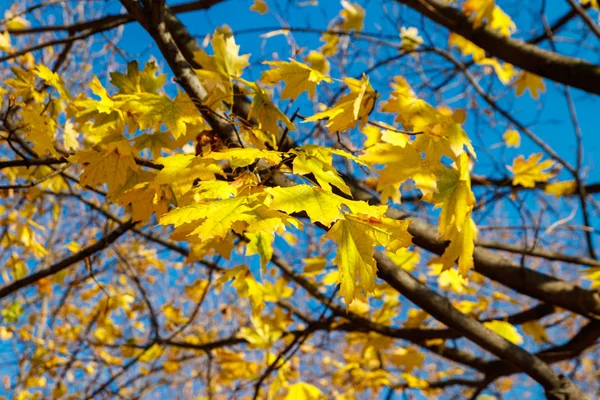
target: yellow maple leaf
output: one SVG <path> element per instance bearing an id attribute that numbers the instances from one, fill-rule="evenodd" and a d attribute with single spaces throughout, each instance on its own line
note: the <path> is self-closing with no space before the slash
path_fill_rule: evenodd
<path id="1" fill-rule="evenodd" d="M 464 277 L 458 270 L 454 269 L 449 269 L 443 270 L 444 265 L 439 263 L 430 263 L 429 266 L 432 269 L 428 275 L 437 276 L 438 284 L 441 289 L 448 289 L 448 288 L 457 293 L 464 293 L 466 290 L 468 282 Z"/>
<path id="2" fill-rule="evenodd" d="M 290 386 L 287 393 L 283 399 L 286 400 L 318 400 L 324 397 L 322 393 L 316 386 L 303 382 L 299 382 Z"/>
<path id="3" fill-rule="evenodd" d="M 499 6 L 495 6 L 493 10 L 491 19 L 489 25 L 490 28 L 504 36 L 509 36 L 516 31 L 516 25 L 512 20 Z"/>
<path id="4" fill-rule="evenodd" d="M 174 100 L 163 94 L 156 95 L 149 93 L 139 93 L 123 105 L 122 110 L 130 115 L 135 116 L 134 119 L 137 123 L 140 129 L 145 129 L 149 128 L 159 131 L 161 125 L 165 124 L 175 138 L 186 135 L 188 124 L 192 124 L 201 125 L 205 124 L 204 120 L 196 107 L 187 95 L 180 93 Z"/>
<path id="5" fill-rule="evenodd" d="M 548 342 L 549 340 L 548 336 L 545 329 L 538 320 L 528 321 L 524 323 L 522 327 L 525 334 L 531 336 L 536 343 L 541 343 Z"/>
<path id="6" fill-rule="evenodd" d="M 512 64 L 506 63 L 501 63 L 495 58 L 484 58 L 477 63 L 480 65 L 488 65 L 492 67 L 498 78 L 504 85 L 508 84 L 512 80 L 516 73 L 516 71 Z"/>
<path id="7" fill-rule="evenodd" d="M 511 147 L 518 148 L 520 145 L 520 135 L 518 131 L 513 129 L 509 130 L 507 130 L 503 135 L 503 139 L 507 147 Z"/>
<path id="8" fill-rule="evenodd" d="M 55 120 L 49 116 L 45 109 L 44 104 L 32 103 L 25 106 L 22 112 L 23 121 L 27 124 L 25 130 L 27 134 L 27 138 L 33 143 L 35 151 L 41 155 L 45 154 L 47 152 L 57 156 L 58 154 L 54 147 L 54 137 L 55 139 L 57 125 Z"/>
<path id="9" fill-rule="evenodd" d="M 387 254 L 390 259 L 397 265 L 406 271 L 410 272 L 416 269 L 416 265 L 420 259 L 420 254 L 412 251 L 405 248 L 400 248 L 394 252 L 388 251 Z"/>
<path id="10" fill-rule="evenodd" d="M 343 219 L 339 219 L 327 233 L 326 238 L 334 241 L 337 245 L 337 252 L 334 261 L 338 268 L 337 282 L 341 285 L 340 290 L 347 306 L 355 299 L 356 289 L 360 288 L 366 292 L 373 292 L 375 288 L 375 278 L 377 270 L 376 263 L 373 257 L 373 246 L 383 246 L 392 250 L 408 246 L 412 243 L 412 238 L 408 231 L 409 221 L 397 221 L 384 218 L 379 219 L 373 218 L 366 219 L 361 216 L 345 215 Z"/>
<path id="11" fill-rule="evenodd" d="M 492 19 L 493 13 L 495 6 L 495 0 L 468 0 L 463 3 L 463 9 L 466 14 L 473 17 L 473 24 L 475 28 L 481 26 L 484 20 L 491 21 Z"/>
<path id="12" fill-rule="evenodd" d="M 308 62 L 311 68 L 320 72 L 324 75 L 328 74 L 330 67 L 329 62 L 323 53 L 313 50 L 311 50 L 308 55 L 304 59 L 304 61 Z"/>
<path id="13" fill-rule="evenodd" d="M 483 325 L 492 331 L 493 331 L 512 343 L 518 345 L 523 343 L 523 338 L 518 332 L 516 328 L 511 324 L 507 322 L 495 320 L 491 321 L 483 322 Z"/>
<path id="14" fill-rule="evenodd" d="M 347 307 L 354 299 L 358 279 L 358 286 L 362 288 L 367 292 L 374 290 L 374 281 L 377 270 L 376 262 L 373 256 L 373 248 L 375 244 L 372 238 L 365 234 L 363 224 L 356 224 L 353 220 L 339 219 L 332 227 L 325 237 L 337 242 L 338 248 L 334 262 L 338 267 L 338 272 L 337 281 L 341 286 L 340 291 L 344 299 Z"/>
<path id="15" fill-rule="evenodd" d="M 4 51 L 6 52 L 10 51 L 11 47 L 11 40 L 10 35 L 8 31 L 4 31 L 0 36 L 0 51 Z"/>
<path id="16" fill-rule="evenodd" d="M 535 187 L 536 182 L 546 182 L 555 174 L 545 171 L 553 166 L 554 162 L 550 160 L 539 162 L 543 156 L 540 152 L 532 155 L 526 160 L 525 160 L 523 155 L 520 155 L 513 161 L 513 165 L 507 168 L 514 174 L 513 181 L 514 186 L 519 185 L 530 188 Z"/>
<path id="17" fill-rule="evenodd" d="M 325 125 L 332 132 L 341 132 L 355 127 L 359 120 L 361 127 L 366 124 L 369 115 L 375 106 L 375 102 L 378 96 L 371 86 L 367 77 L 364 74 L 361 81 L 351 78 L 345 78 L 344 81 L 352 92 L 344 96 L 329 109 L 314 115 L 305 119 L 304 122 L 316 121 L 323 119 L 329 119 Z"/>
<path id="18" fill-rule="evenodd" d="M 232 168 L 236 168 L 245 167 L 253 163 L 259 158 L 264 160 L 273 167 L 278 164 L 286 153 L 282 153 L 277 151 L 256 149 L 254 148 L 228 148 L 220 151 L 214 151 L 202 157 L 202 159 L 223 160 L 227 160 Z"/>
<path id="19" fill-rule="evenodd" d="M 234 224 L 241 222 L 248 222 L 253 219 L 252 212 L 257 206 L 248 196 L 241 196 L 232 198 L 214 201 L 206 201 L 196 204 L 177 208 L 159 218 L 160 225 L 174 225 L 176 228 L 182 225 L 193 223 L 192 230 L 188 235 L 196 235 L 203 240 L 208 240 L 217 237 L 223 238 L 231 231 Z"/>
<path id="20" fill-rule="evenodd" d="M 79 132 L 75 128 L 71 121 L 67 120 L 63 128 L 63 145 L 67 151 L 76 150 L 79 148 L 79 142 L 78 140 L 79 136 Z"/>
<path id="21" fill-rule="evenodd" d="M 19 15 L 14 15 L 13 11 L 9 9 L 5 11 L 4 18 L 6 22 L 5 27 L 11 30 L 18 30 L 25 29 L 31 26 L 31 23 L 21 16 Z"/>
<path id="22" fill-rule="evenodd" d="M 473 256 L 474 246 L 477 234 L 477 228 L 471 217 L 471 213 L 467 213 L 466 220 L 461 230 L 458 229 L 456 225 L 451 225 L 444 235 L 445 239 L 451 241 L 441 256 L 431 260 L 432 263 L 441 263 L 444 271 L 452 268 L 457 259 L 460 274 L 464 277 L 467 277 L 469 272 L 474 266 Z"/>
<path id="23" fill-rule="evenodd" d="M 214 181 L 217 174 L 223 174 L 222 169 L 213 160 L 199 159 L 190 154 L 184 154 L 176 153 L 169 156 L 156 159 L 155 162 L 163 166 L 156 176 L 155 183 L 160 184 L 167 184 L 173 187 L 173 190 L 180 194 L 188 192 L 192 187 L 194 182 L 198 179 L 205 181 Z"/>
<path id="24" fill-rule="evenodd" d="M 401 49 L 404 51 L 411 51 L 417 48 L 423 43 L 423 39 L 419 35 L 418 29 L 415 27 L 401 27 L 400 29 Z"/>
<path id="25" fill-rule="evenodd" d="M 44 80 L 45 83 L 49 85 L 54 86 L 57 90 L 60 96 L 65 100 L 71 100 L 71 95 L 66 89 L 62 77 L 48 68 L 47 66 L 43 65 L 39 65 L 34 69 L 34 73 L 39 77 Z"/>
<path id="26" fill-rule="evenodd" d="M 421 367 L 424 361 L 425 357 L 423 353 L 412 347 L 406 348 L 399 347 L 392 351 L 389 357 L 390 361 L 395 365 L 402 368 L 402 370 L 406 372 L 410 372 L 416 368 Z"/>
<path id="27" fill-rule="evenodd" d="M 289 213 L 305 211 L 308 215 L 312 223 L 319 222 L 326 226 L 330 226 L 332 222 L 338 219 L 342 216 L 341 209 L 344 199 L 334 194 L 317 187 L 313 187 L 306 185 L 298 185 L 290 187 L 284 187 L 268 188 L 264 190 L 272 196 L 272 200 L 270 204 L 271 208 Z"/>
<path id="28" fill-rule="evenodd" d="M 79 151 L 73 156 L 69 157 L 69 162 L 85 164 L 84 170 L 80 177 L 80 185 L 83 186 L 87 185 L 94 186 L 107 183 L 110 192 L 114 192 L 125 184 L 130 174 L 137 173 L 139 169 L 136 164 L 132 154 L 123 154 L 118 148 L 111 151 L 97 151 L 93 149 L 86 150 Z"/>
<path id="29" fill-rule="evenodd" d="M 448 42 L 449 46 L 458 48 L 463 56 L 472 56 L 474 62 L 476 63 L 485 58 L 485 51 L 481 48 L 470 41 L 461 36 L 457 34 L 452 32 L 448 38 Z"/>
<path id="30" fill-rule="evenodd" d="M 466 0 L 463 4 L 463 9 L 466 14 L 473 17 L 473 23 L 474 27 L 480 27 L 485 20 L 490 21 L 492 18 L 493 11 L 495 7 L 495 0 Z"/>
<path id="31" fill-rule="evenodd" d="M 541 77 L 532 73 L 526 71 L 522 71 L 519 75 L 514 83 L 516 90 L 517 97 L 524 94 L 525 90 L 529 90 L 530 94 L 535 99 L 539 98 L 539 92 L 546 92 L 545 84 Z"/>
<path id="32" fill-rule="evenodd" d="M 327 32 L 321 36 L 320 41 L 325 43 L 321 48 L 321 53 L 325 56 L 332 56 L 338 52 L 339 48 L 339 44 L 341 40 L 341 36 L 337 34 Z"/>
<path id="33" fill-rule="evenodd" d="M 278 121 L 283 122 L 286 127 L 291 131 L 295 131 L 295 126 L 283 112 L 272 103 L 269 96 L 264 89 L 255 83 L 247 81 L 241 78 L 235 78 L 254 90 L 254 97 L 250 107 L 249 118 L 256 118 L 259 124 L 259 128 L 274 135 L 278 135 L 279 130 Z"/>
<path id="34" fill-rule="evenodd" d="M 544 190 L 545 193 L 554 195 L 555 197 L 568 196 L 577 193 L 577 183 L 573 180 L 569 180 L 571 181 L 566 181 L 558 182 L 547 184 Z"/>
<path id="35" fill-rule="evenodd" d="M 308 145 L 291 151 L 296 156 L 293 162 L 293 170 L 294 174 L 303 175 L 313 174 L 322 188 L 332 193 L 332 185 L 337 187 L 345 193 L 351 195 L 350 190 L 335 168 L 333 167 L 332 154 L 337 154 L 351 159 L 362 164 L 365 164 L 357 158 L 347 153 L 312 145 Z"/>
<path id="36" fill-rule="evenodd" d="M 251 6 L 250 9 L 251 11 L 255 11 L 262 15 L 268 12 L 268 8 L 267 3 L 263 0 L 254 0 L 254 2 Z"/>
<path id="37" fill-rule="evenodd" d="M 385 166 L 383 170 L 378 171 L 379 176 L 377 188 L 381 190 L 389 185 L 399 185 L 410 179 L 414 181 L 416 188 L 420 189 L 423 193 L 431 193 L 437 189 L 437 177 L 433 170 L 428 167 L 428 163 L 424 162 L 421 152 L 414 146 L 410 145 L 403 147 L 395 146 L 388 143 L 379 143 L 367 149 L 360 157 L 362 160 L 372 164 L 382 164 Z"/>
<path id="38" fill-rule="evenodd" d="M 255 232 L 246 232 L 245 235 L 249 240 L 248 244 L 246 248 L 246 255 L 252 255 L 256 254 L 260 256 L 261 264 L 262 268 L 265 268 L 268 262 L 272 258 L 273 252 L 273 243 L 275 236 L 271 232 L 265 231 L 259 231 Z"/>
<path id="39" fill-rule="evenodd" d="M 197 75 L 205 87 L 208 93 L 207 98 L 201 100 L 211 108 L 220 107 L 223 102 L 232 102 L 233 86 L 231 78 L 241 76 L 243 71 L 249 64 L 249 54 L 239 55 L 240 46 L 236 43 L 230 28 L 225 25 L 216 29 L 212 37 L 211 43 L 214 55 L 210 56 L 202 48 L 194 52 L 194 59 L 203 68 L 195 71 Z"/>
<path id="40" fill-rule="evenodd" d="M 214 61 L 218 71 L 229 76 L 240 77 L 242 74 L 243 69 L 249 65 L 248 61 L 251 54 L 239 55 L 240 46 L 236 44 L 236 43 L 230 28 L 225 25 L 216 30 L 211 41 L 214 54 Z"/>
<path id="41" fill-rule="evenodd" d="M 244 327 L 240 328 L 240 331 L 237 336 L 246 340 L 247 340 L 251 348 L 260 349 L 270 349 L 273 345 L 283 334 L 283 332 L 272 325 L 265 322 L 262 318 L 256 317 L 251 317 L 251 321 L 252 327 Z"/>
<path id="42" fill-rule="evenodd" d="M 359 33 L 362 30 L 365 16 L 365 10 L 357 3 L 351 3 L 346 0 L 342 0 L 341 3 L 343 9 L 340 13 L 342 20 L 342 29 L 347 31 L 354 30 Z"/>
<path id="43" fill-rule="evenodd" d="M 239 297 L 249 299 L 253 311 L 260 311 L 264 305 L 264 298 L 265 292 L 263 287 L 254 277 L 247 266 L 243 264 L 233 268 L 225 270 L 223 274 L 217 282 L 218 286 L 233 279 L 231 286 L 236 289 Z"/>
<path id="44" fill-rule="evenodd" d="M 261 76 L 260 81 L 266 84 L 273 85 L 282 81 L 286 84 L 281 94 L 281 99 L 291 98 L 294 101 L 303 91 L 308 91 L 309 97 L 312 99 L 315 93 L 316 87 L 321 81 L 329 82 L 333 81 L 320 72 L 304 64 L 290 58 L 290 62 L 265 62 L 263 63 L 277 68 L 268 71 L 264 71 Z"/>
<path id="45" fill-rule="evenodd" d="M 137 61 L 132 61 L 127 64 L 127 69 L 126 74 L 118 72 L 110 72 L 111 83 L 119 89 L 118 94 L 148 93 L 157 94 L 158 89 L 164 85 L 167 74 L 157 75 L 158 69 L 156 62 L 152 61 L 147 62 L 143 70 L 139 71 L 139 66 Z"/>

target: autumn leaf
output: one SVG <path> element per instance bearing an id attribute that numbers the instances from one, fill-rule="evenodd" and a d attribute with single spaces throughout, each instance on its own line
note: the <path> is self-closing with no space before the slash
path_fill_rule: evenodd
<path id="1" fill-rule="evenodd" d="M 322 393 L 316 386 L 303 382 L 299 382 L 290 386 L 284 400 L 318 400 L 324 397 Z"/>
<path id="2" fill-rule="evenodd" d="M 234 37 L 229 27 L 225 25 L 225 26 L 216 29 L 211 42 L 214 54 L 214 58 L 213 58 L 217 71 L 227 76 L 238 77 L 242 75 L 242 71 L 249 65 L 249 54 L 239 55 L 240 46 L 236 44 Z"/>
<path id="3" fill-rule="evenodd" d="M 140 129 L 155 128 L 163 124 L 169 129 L 175 139 L 186 134 L 189 124 L 204 125 L 205 123 L 200 113 L 189 97 L 183 94 L 179 94 L 174 100 L 165 95 L 156 95 L 148 93 L 140 93 L 124 104 L 121 110 L 134 116 Z"/>
<path id="4" fill-rule="evenodd" d="M 0 51 L 8 52 L 11 48 L 11 40 L 10 35 L 8 31 L 4 31 L 0 36 Z"/>
<path id="5" fill-rule="evenodd" d="M 133 157 L 129 154 L 123 154 L 117 149 L 107 152 L 100 152 L 93 150 L 83 150 L 78 152 L 69 158 L 70 162 L 77 163 L 85 163 L 86 165 L 83 172 L 80 177 L 80 185 L 83 186 L 89 185 L 94 186 L 107 183 L 110 192 L 114 192 L 125 184 L 130 174 L 137 174 L 138 168 Z"/>
<path id="6" fill-rule="evenodd" d="M 411 245 L 411 236 L 407 233 L 409 221 L 396 221 L 385 219 L 374 221 L 350 215 L 346 215 L 343 219 L 338 220 L 327 233 L 326 238 L 333 240 L 338 246 L 334 262 L 338 267 L 337 281 L 341 286 L 341 293 L 345 300 L 346 306 L 350 305 L 354 299 L 358 288 L 362 289 L 366 292 L 372 292 L 375 287 L 375 278 L 377 270 L 376 263 L 373 257 L 373 250 L 375 245 L 388 247 L 392 250 Z"/>
<path id="7" fill-rule="evenodd" d="M 483 322 L 483 325 L 487 328 L 495 332 L 510 342 L 514 344 L 519 345 L 523 343 L 523 339 L 514 326 L 507 322 L 503 321 L 494 320 L 494 321 Z"/>
<path id="8" fill-rule="evenodd" d="M 304 59 L 310 66 L 314 70 L 318 71 L 322 74 L 325 75 L 329 74 L 330 66 L 329 62 L 323 53 L 318 52 L 312 49 Z"/>
<path id="9" fill-rule="evenodd" d="M 535 99 L 539 99 L 539 94 L 545 92 L 546 90 L 544 82 L 540 76 L 531 73 L 526 71 L 522 71 L 519 75 L 514 83 L 516 90 L 517 97 L 524 94 L 525 90 L 529 90 L 531 96 Z"/>
<path id="10" fill-rule="evenodd" d="M 483 24 L 484 20 L 491 21 L 492 19 L 493 13 L 495 6 L 495 0 L 468 0 L 463 3 L 463 8 L 464 12 L 468 15 L 473 16 L 473 26 L 476 28 Z"/>
<path id="11" fill-rule="evenodd" d="M 44 80 L 44 82 L 51 86 L 55 87 L 59 94 L 62 99 L 67 101 L 71 99 L 71 95 L 70 94 L 65 87 L 63 79 L 56 73 L 52 71 L 44 65 L 38 65 L 34 71 L 37 76 Z"/>
<path id="12" fill-rule="evenodd" d="M 379 164 L 384 165 L 383 169 L 378 170 L 379 177 L 377 186 L 380 191 L 389 185 L 393 185 L 398 187 L 407 180 L 413 180 L 416 188 L 420 189 L 424 193 L 431 193 L 437 190 L 437 180 L 435 172 L 429 168 L 428 164 L 424 161 L 421 153 L 415 146 L 407 145 L 403 147 L 397 146 L 387 143 L 379 143 L 368 148 L 360 157 L 360 159 L 371 164 Z"/>
<path id="13" fill-rule="evenodd" d="M 255 117 L 259 124 L 259 128 L 277 136 L 279 131 L 278 121 L 281 121 L 289 130 L 294 131 L 295 127 L 288 117 L 273 104 L 265 90 L 255 83 L 239 78 L 235 78 L 242 82 L 254 91 L 254 97 L 250 107 L 249 118 Z"/>
<path id="14" fill-rule="evenodd" d="M 371 86 L 367 77 L 364 74 L 361 81 L 351 78 L 343 79 L 352 92 L 344 96 L 329 109 L 314 115 L 305 119 L 304 122 L 316 121 L 323 119 L 329 119 L 325 125 L 332 132 L 343 132 L 356 126 L 359 121 L 361 126 L 366 124 L 369 115 L 375 106 L 375 102 L 378 96 Z"/>
<path id="15" fill-rule="evenodd" d="M 507 147 L 511 147 L 518 148 L 520 145 L 520 136 L 519 132 L 513 129 L 512 130 L 508 130 L 504 133 L 503 138 L 504 141 Z"/>
<path id="16" fill-rule="evenodd" d="M 451 33 L 448 38 L 448 42 L 449 46 L 458 48 L 463 56 L 472 56 L 473 61 L 477 63 L 485 58 L 485 51 L 481 48 L 463 37 L 455 33 Z"/>
<path id="17" fill-rule="evenodd" d="M 290 98 L 294 101 L 303 91 L 308 91 L 309 98 L 313 98 L 315 93 L 316 87 L 321 81 L 329 82 L 333 81 L 320 72 L 304 64 L 290 58 L 290 62 L 265 62 L 263 63 L 276 68 L 263 72 L 260 81 L 266 84 L 273 85 L 284 81 L 285 86 L 281 94 L 282 99 Z"/>
<path id="18" fill-rule="evenodd" d="M 266 13 L 268 11 L 268 7 L 266 2 L 264 1 L 266 0 L 254 0 L 254 2 L 251 6 L 250 9 L 251 11 L 255 11 L 262 15 Z"/>
<path id="19" fill-rule="evenodd" d="M 532 337 L 536 343 L 544 343 L 549 341 L 549 338 L 543 325 L 537 320 L 532 320 L 534 321 L 529 321 L 525 322 L 522 326 L 524 333 Z"/>
<path id="20" fill-rule="evenodd" d="M 341 209 L 344 199 L 338 196 L 319 188 L 306 185 L 298 185 L 290 187 L 285 187 L 267 188 L 266 192 L 272 196 L 272 200 L 270 204 L 271 208 L 290 213 L 305 211 L 312 222 L 320 222 L 326 226 L 330 226 L 332 222 L 338 219 L 342 216 Z"/>
<path id="21" fill-rule="evenodd" d="M 119 72 L 110 72 L 110 82 L 119 89 L 118 94 L 128 94 L 143 93 L 158 94 L 158 89 L 164 86 L 166 78 L 166 74 L 160 75 L 156 75 L 158 71 L 158 67 L 155 61 L 147 62 L 143 70 L 139 71 L 138 61 L 133 61 L 127 64 L 127 70 L 125 75 Z"/>
<path id="22" fill-rule="evenodd" d="M 545 193 L 554 195 L 556 197 L 568 196 L 577 193 L 577 183 L 573 180 L 569 180 L 571 181 L 566 181 L 550 183 L 545 186 L 544 191 Z"/>
<path id="23" fill-rule="evenodd" d="M 357 3 L 351 3 L 346 0 L 342 0 L 341 3 L 343 10 L 339 13 L 343 21 L 342 24 L 342 29 L 347 31 L 354 30 L 357 32 L 361 31 L 363 27 L 365 15 L 365 10 Z"/>
<path id="24" fill-rule="evenodd" d="M 419 47 L 423 43 L 423 39 L 419 35 L 418 29 L 415 27 L 401 27 L 400 29 L 401 49 L 404 51 L 412 51 Z"/>
<path id="25" fill-rule="evenodd" d="M 507 168 L 514 174 L 513 181 L 513 186 L 521 185 L 525 187 L 531 188 L 535 187 L 536 182 L 546 182 L 555 174 L 545 171 L 554 165 L 554 161 L 548 160 L 541 162 L 540 161 L 543 156 L 540 152 L 532 155 L 526 160 L 525 160 L 523 155 L 519 155 L 513 162 L 513 165 Z"/>

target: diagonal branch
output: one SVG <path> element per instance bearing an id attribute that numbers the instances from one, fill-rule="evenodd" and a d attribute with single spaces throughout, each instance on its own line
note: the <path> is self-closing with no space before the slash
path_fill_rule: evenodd
<path id="1" fill-rule="evenodd" d="M 460 35 L 482 48 L 491 55 L 537 75 L 595 94 L 600 94 L 600 67 L 581 59 L 566 56 L 545 50 L 523 41 L 504 36 L 484 26 L 476 28 L 468 17 L 457 9 L 438 0 L 395 0 L 399 3 L 406 5 L 435 22 Z"/>
<path id="2" fill-rule="evenodd" d="M 387 282 L 395 289 L 415 304 L 449 327 L 458 331 L 468 339 L 501 359 L 506 360 L 520 369 L 543 386 L 546 392 L 547 397 L 551 399 L 558 399 L 555 393 L 562 391 L 568 385 L 569 399 L 590 399 L 587 395 L 565 377 L 561 377 L 552 370 L 549 365 L 520 347 L 509 342 L 496 333 L 488 329 L 479 322 L 459 312 L 449 301 L 420 283 L 407 272 L 398 267 L 382 252 L 376 251 L 374 255 L 378 266 L 378 275 Z"/>
<path id="3" fill-rule="evenodd" d="M 36 272 L 1 288 L 0 289 L 0 299 L 4 298 L 15 292 L 36 282 L 43 278 L 53 275 L 81 261 L 102 250 L 111 244 L 133 227 L 135 223 L 128 221 L 121 225 L 117 228 L 94 244 L 67 258 L 45 269 Z"/>

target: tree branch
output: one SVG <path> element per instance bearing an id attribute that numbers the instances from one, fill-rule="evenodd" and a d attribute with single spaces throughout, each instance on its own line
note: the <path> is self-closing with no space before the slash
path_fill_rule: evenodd
<path id="1" fill-rule="evenodd" d="M 537 75 L 595 94 L 600 94 L 600 67 L 583 60 L 566 56 L 548 51 L 522 41 L 504 36 L 484 26 L 474 28 L 472 23 L 466 15 L 457 9 L 438 0 L 395 0 L 399 3 L 404 4 L 453 32 L 462 36 L 483 49 L 491 55 Z"/>

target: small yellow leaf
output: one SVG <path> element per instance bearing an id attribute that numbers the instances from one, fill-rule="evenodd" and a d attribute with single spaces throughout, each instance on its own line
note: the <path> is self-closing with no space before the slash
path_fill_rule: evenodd
<path id="1" fill-rule="evenodd" d="M 325 397 L 317 387 L 307 383 L 303 382 L 299 382 L 294 384 L 289 387 L 288 392 L 284 398 L 284 400 L 317 400 Z"/>
<path id="2" fill-rule="evenodd" d="M 473 17 L 473 26 L 476 28 L 482 25 L 484 20 L 491 21 L 492 19 L 493 13 L 495 6 L 495 0 L 468 0 L 463 3 L 463 9 L 466 14 Z"/>
<path id="3" fill-rule="evenodd" d="M 577 189 L 577 185 L 575 181 L 571 180 L 572 181 L 566 181 L 558 182 L 547 184 L 544 190 L 545 193 L 554 195 L 556 197 L 568 196 L 576 193 Z"/>
<path id="4" fill-rule="evenodd" d="M 9 330 L 4 326 L 0 326 L 0 340 L 2 340 L 2 341 L 11 339 L 13 336 L 13 332 Z"/>
<path id="5" fill-rule="evenodd" d="M 408 232 L 409 221 L 398 221 L 385 218 L 380 219 L 371 217 L 367 219 L 357 216 L 346 214 L 343 219 L 338 220 L 329 231 L 325 237 L 337 243 L 337 251 L 334 262 L 338 267 L 338 281 L 341 285 L 341 293 L 344 297 L 347 307 L 354 300 L 356 291 L 360 288 L 366 292 L 373 292 L 375 288 L 375 278 L 377 270 L 376 263 L 373 257 L 373 246 L 382 246 L 393 251 L 408 246 L 412 243 L 412 237 Z"/>
<path id="6" fill-rule="evenodd" d="M 415 27 L 401 27 L 400 29 L 401 49 L 404 51 L 411 51 L 416 49 L 423 43 L 423 39 L 419 35 L 418 29 Z"/>
<path id="7" fill-rule="evenodd" d="M 365 16 L 365 10 L 357 3 L 351 3 L 346 0 L 342 0 L 341 3 L 343 9 L 340 14 L 343 20 L 342 25 L 342 29 L 347 31 L 354 30 L 359 33 L 362 30 Z"/>
<path id="8" fill-rule="evenodd" d="M 258 254 L 260 257 L 262 267 L 265 269 L 267 264 L 272 257 L 273 253 L 273 242 L 275 238 L 273 234 L 269 232 L 265 231 L 260 231 L 258 232 L 246 232 L 245 235 L 249 240 L 246 253 L 247 255 L 251 255 Z"/>
<path id="9" fill-rule="evenodd" d="M 449 46 L 458 48 L 463 56 L 472 56 L 474 62 L 479 62 L 485 58 L 485 51 L 481 48 L 471 42 L 463 37 L 455 33 L 450 33 L 448 38 L 448 42 Z"/>
<path id="10" fill-rule="evenodd" d="M 67 151 L 76 150 L 79 148 L 79 140 L 78 142 L 79 133 L 74 127 L 73 123 L 70 121 L 66 121 L 64 126 L 63 139 L 63 145 Z"/>
<path id="11" fill-rule="evenodd" d="M 255 11 L 262 15 L 266 13 L 268 11 L 268 7 L 265 1 L 263 0 L 254 0 L 254 2 L 251 6 L 250 9 L 251 11 Z"/>
<path id="12" fill-rule="evenodd" d="M 320 72 L 324 75 L 328 74 L 330 67 L 329 62 L 323 53 L 313 50 L 311 50 L 307 56 L 303 59 L 309 64 L 311 68 Z"/>
<path id="13" fill-rule="evenodd" d="M 284 82 L 285 86 L 281 94 L 281 99 L 291 98 L 294 101 L 302 92 L 307 91 L 311 100 L 314 96 L 316 87 L 321 81 L 329 82 L 333 81 L 320 72 L 304 64 L 290 58 L 290 62 L 265 62 L 263 63 L 277 68 L 263 72 L 260 81 L 266 84 L 272 85 L 280 82 Z"/>
<path id="14" fill-rule="evenodd" d="M 254 90 L 254 97 L 250 107 L 249 118 L 255 117 L 259 124 L 259 128 L 277 136 L 279 130 L 278 125 L 278 121 L 283 122 L 287 129 L 293 131 L 296 129 L 294 125 L 285 114 L 274 105 L 266 91 L 255 83 L 247 81 L 241 78 L 235 78 Z"/>
<path id="15" fill-rule="evenodd" d="M 511 324 L 507 322 L 494 320 L 495 321 L 491 321 L 485 322 L 482 324 L 489 329 L 495 332 L 507 340 L 514 344 L 519 345 L 523 343 L 523 338 L 518 332 L 516 328 Z"/>
<path id="16" fill-rule="evenodd" d="M 533 321 L 528 321 L 523 324 L 523 329 L 524 333 L 531 336 L 536 343 L 548 342 L 549 339 L 546 332 L 544 327 L 540 323 L 539 321 L 535 320 Z"/>
<path id="17" fill-rule="evenodd" d="M 4 31 L 0 36 L 0 51 L 4 51 L 6 52 L 10 51 L 11 45 L 11 39 L 9 34 L 8 31 Z"/>
<path id="18" fill-rule="evenodd" d="M 517 96 L 522 96 L 525 90 L 529 90 L 530 94 L 534 99 L 538 99 L 540 92 L 545 92 L 546 90 L 544 82 L 540 76 L 531 73 L 526 71 L 522 71 L 516 80 L 514 84 L 516 89 Z"/>
<path id="19" fill-rule="evenodd" d="M 31 23 L 24 18 L 20 16 L 13 16 L 13 12 L 10 10 L 5 11 L 4 19 L 7 20 L 5 27 L 11 30 L 20 30 L 25 29 L 31 26 Z"/>
<path id="20" fill-rule="evenodd" d="M 520 145 L 520 135 L 518 131 L 513 129 L 506 131 L 503 136 L 503 139 L 507 147 L 511 147 L 518 148 Z"/>
<path id="21" fill-rule="evenodd" d="M 344 96 L 329 109 L 305 119 L 304 122 L 316 121 L 323 119 L 329 119 L 325 125 L 332 132 L 342 132 L 352 128 L 360 121 L 361 128 L 366 124 L 369 115 L 373 109 L 378 95 L 371 86 L 367 77 L 364 74 L 361 81 L 351 78 L 344 79 L 351 92 Z"/>
<path id="22" fill-rule="evenodd" d="M 68 100 L 72 98 L 70 94 L 66 89 L 62 77 L 48 68 L 44 65 L 38 65 L 34 71 L 37 76 L 44 80 L 47 84 L 55 87 L 60 95 L 64 100 Z"/>
<path id="23" fill-rule="evenodd" d="M 526 161 L 523 155 L 519 155 L 513 162 L 513 165 L 507 168 L 514 174 L 513 181 L 513 186 L 521 185 L 525 187 L 531 188 L 535 187 L 536 182 L 546 182 L 555 174 L 545 171 L 554 165 L 554 162 L 550 160 L 539 162 L 543 156 L 541 153 L 532 154 Z"/>
<path id="24" fill-rule="evenodd" d="M 489 26 L 492 30 L 497 32 L 504 36 L 509 36 L 517 30 L 516 26 L 512 19 L 499 7 L 495 5 L 492 15 L 491 21 Z"/>

